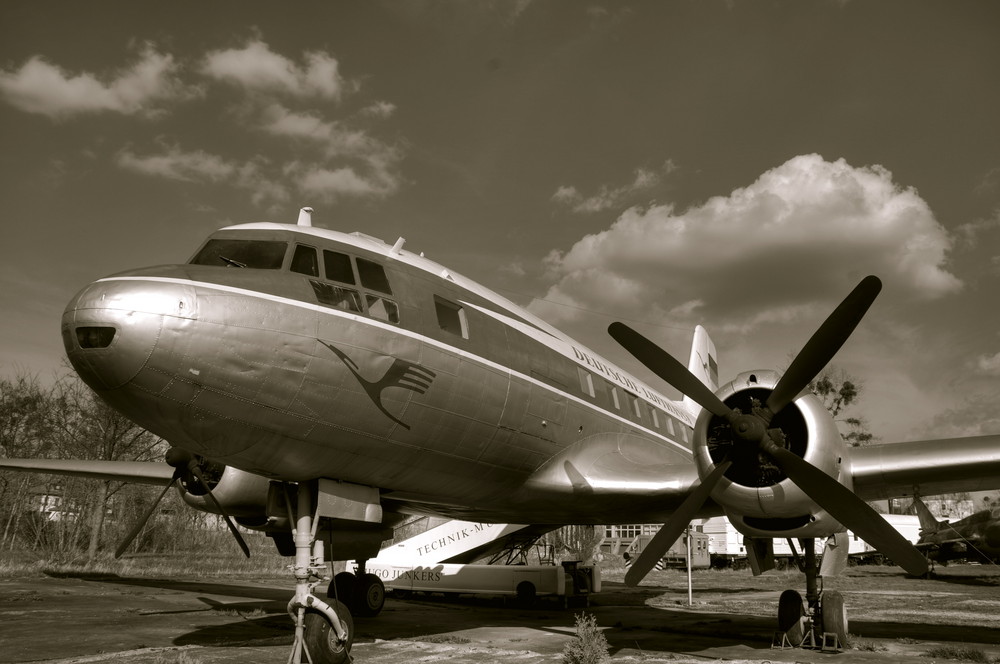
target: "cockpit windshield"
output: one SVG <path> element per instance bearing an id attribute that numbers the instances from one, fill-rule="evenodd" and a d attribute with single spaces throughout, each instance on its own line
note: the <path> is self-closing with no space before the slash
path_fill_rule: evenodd
<path id="1" fill-rule="evenodd" d="M 277 270 L 281 268 L 287 247 L 287 242 L 267 240 L 231 239 L 215 238 L 209 240 L 206 244 L 190 262 L 192 264 L 216 266 Z"/>

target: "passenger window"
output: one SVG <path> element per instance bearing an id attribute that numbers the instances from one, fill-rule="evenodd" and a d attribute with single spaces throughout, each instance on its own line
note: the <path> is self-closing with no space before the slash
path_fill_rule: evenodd
<path id="1" fill-rule="evenodd" d="M 609 389 L 615 409 L 620 410 L 621 406 L 617 389 L 615 386 L 608 384 Z"/>
<path id="2" fill-rule="evenodd" d="M 348 255 L 328 250 L 323 251 L 325 275 L 327 279 L 353 285 L 356 283 L 350 258 Z"/>
<path id="3" fill-rule="evenodd" d="M 642 416 L 639 398 L 635 395 L 629 394 L 630 399 L 631 398 L 633 410 L 637 419 L 641 421 L 642 420 Z"/>
<path id="4" fill-rule="evenodd" d="M 580 367 L 578 367 L 578 372 L 582 391 L 587 395 L 591 397 L 595 397 L 595 392 L 593 380 L 593 376 L 587 371 Z"/>
<path id="5" fill-rule="evenodd" d="M 658 411 L 654 408 L 650 408 L 650 411 L 655 428 L 660 429 L 660 423 Z"/>
<path id="6" fill-rule="evenodd" d="M 319 302 L 326 305 L 352 312 L 361 313 L 362 309 L 360 296 L 358 292 L 354 290 L 314 280 L 309 280 L 312 287 Z"/>
<path id="7" fill-rule="evenodd" d="M 395 302 L 372 294 L 366 294 L 366 300 L 369 314 L 374 318 L 386 321 L 395 324 L 399 324 L 399 318 L 398 307 Z"/>
<path id="8" fill-rule="evenodd" d="M 467 339 L 469 339 L 467 319 L 463 308 L 459 305 L 439 297 L 435 294 L 434 298 L 437 317 L 440 328 L 452 334 Z"/>
<path id="9" fill-rule="evenodd" d="M 383 265 L 361 258 L 357 258 L 357 262 L 361 283 L 364 288 L 391 295 L 392 293 Z"/>
<path id="10" fill-rule="evenodd" d="M 292 272 L 318 277 L 319 275 L 318 261 L 316 251 L 313 247 L 302 245 L 297 245 L 294 252 L 290 268 Z"/>

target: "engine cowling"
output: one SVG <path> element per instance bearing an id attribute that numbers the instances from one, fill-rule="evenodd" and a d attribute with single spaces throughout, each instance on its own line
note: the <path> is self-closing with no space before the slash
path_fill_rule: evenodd
<path id="1" fill-rule="evenodd" d="M 694 434 L 694 451 L 700 477 L 704 480 L 725 459 L 734 462 L 712 492 L 712 498 L 721 505 L 735 528 L 749 537 L 778 538 L 819 537 L 844 528 L 816 504 L 782 472 L 769 456 L 757 448 L 739 440 L 728 421 L 704 409 L 696 422 Z M 853 479 L 844 469 L 849 467 L 847 456 L 849 448 L 844 442 L 833 418 L 819 399 L 810 392 L 804 392 L 771 420 L 768 431 L 783 439 L 783 446 L 851 489 Z M 781 376 L 780 372 L 764 370 L 743 372 L 715 393 L 727 406 L 748 413 L 765 402 Z"/>
<path id="2" fill-rule="evenodd" d="M 267 521 L 267 503 L 270 480 L 262 476 L 218 464 L 207 463 L 201 466 L 213 494 L 226 511 L 245 527 L 263 526 Z M 201 511 L 217 514 L 221 513 L 197 483 L 188 481 L 182 476 L 179 488 L 182 499 L 190 506 Z"/>

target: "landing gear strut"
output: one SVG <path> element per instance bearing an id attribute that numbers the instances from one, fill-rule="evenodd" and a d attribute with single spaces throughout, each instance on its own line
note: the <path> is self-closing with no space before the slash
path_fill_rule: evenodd
<path id="1" fill-rule="evenodd" d="M 824 591 L 816 562 L 814 538 L 800 539 L 804 554 L 804 561 L 795 556 L 806 577 L 806 602 L 804 606 L 800 593 L 794 590 L 785 590 L 779 598 L 778 617 L 779 630 L 784 633 L 787 642 L 794 646 L 821 648 L 848 646 L 848 622 L 842 593 L 835 591 Z M 836 635 L 837 642 L 832 644 L 830 635 Z"/>
<path id="2" fill-rule="evenodd" d="M 342 664 L 351 661 L 350 650 L 354 636 L 354 628 L 352 616 L 346 606 L 333 598 L 328 604 L 312 594 L 315 587 L 324 580 L 326 570 L 322 541 L 316 539 L 316 530 L 319 519 L 315 517 L 315 482 L 303 482 L 298 485 L 297 496 L 298 508 L 294 522 L 295 562 L 292 568 L 296 581 L 295 594 L 288 606 L 288 612 L 295 622 L 295 636 L 288 664 L 307 662 L 314 664 Z M 291 514 L 291 505 L 289 500 L 288 508 Z"/>

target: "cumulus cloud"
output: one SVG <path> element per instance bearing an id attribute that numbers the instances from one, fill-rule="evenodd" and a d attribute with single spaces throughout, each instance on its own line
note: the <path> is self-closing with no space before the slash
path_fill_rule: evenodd
<path id="1" fill-rule="evenodd" d="M 190 182 L 208 181 L 217 182 L 229 179 L 239 170 L 237 165 L 218 156 L 199 150 L 185 152 L 176 146 L 167 146 L 162 153 L 139 156 L 129 148 L 123 149 L 116 157 L 117 164 L 122 168 L 143 174 Z"/>
<path id="2" fill-rule="evenodd" d="M 115 161 L 121 168 L 144 175 L 182 182 L 225 184 L 249 191 L 257 204 L 285 202 L 293 192 L 326 202 L 348 197 L 384 197 L 397 191 L 403 180 L 397 169 L 403 155 L 403 146 L 378 139 L 371 126 L 392 116 L 397 108 L 384 99 L 345 109 L 349 97 L 360 91 L 360 86 L 344 77 L 336 58 L 322 51 L 303 52 L 295 59 L 273 51 L 261 38 L 252 38 L 239 48 L 212 51 L 183 64 L 148 44 L 136 62 L 111 76 L 84 73 L 72 75 L 36 55 L 17 71 L 0 71 L 0 96 L 22 110 L 61 119 L 87 112 L 109 111 L 149 115 L 164 112 L 163 100 L 182 101 L 202 94 L 212 103 L 221 84 L 235 87 L 240 94 L 234 103 L 229 95 L 222 104 L 206 104 L 199 123 L 227 123 L 227 129 L 280 144 L 279 151 L 264 147 L 269 158 L 242 151 L 224 156 L 184 144 L 183 137 L 154 138 L 155 148 L 115 147 Z M 283 165 L 275 155 L 287 154 L 290 145 L 294 155 Z"/>
<path id="3" fill-rule="evenodd" d="M 297 184 L 298 189 L 312 200 L 331 202 L 346 198 L 381 198 L 394 193 L 400 185 L 399 179 L 388 165 L 373 160 L 363 169 L 347 166 L 332 168 L 317 164 L 295 162 L 285 167 L 286 174 L 292 177 Z"/>
<path id="4" fill-rule="evenodd" d="M 657 170 L 639 168 L 634 171 L 632 181 L 626 184 L 615 187 L 604 185 L 594 194 L 588 196 L 580 192 L 575 186 L 567 185 L 560 186 L 552 196 L 552 200 L 557 203 L 571 208 L 576 213 L 594 213 L 622 207 L 627 200 L 635 195 L 652 189 L 661 183 L 664 177 L 678 168 L 672 160 L 668 160 L 661 169 Z"/>
<path id="5" fill-rule="evenodd" d="M 963 284 L 945 268 L 952 241 L 917 191 L 894 184 L 891 173 L 881 166 L 853 167 L 842 159 L 831 163 L 816 154 L 798 156 L 760 176 L 755 183 L 681 212 L 668 205 L 627 209 L 607 231 L 584 237 L 566 252 L 552 252 L 547 261 L 554 282 L 544 299 L 589 309 L 650 320 L 671 316 L 687 316 L 689 324 L 709 319 L 716 326 L 747 330 L 768 322 L 788 322 L 810 313 L 816 305 L 839 301 L 866 273 L 878 274 L 897 298 L 936 298 L 958 290 Z M 530 308 L 553 321 L 574 319 L 572 311 L 537 300 Z"/>
<path id="6" fill-rule="evenodd" d="M 148 43 L 131 66 L 104 77 L 86 72 L 74 75 L 38 56 L 34 56 L 16 71 L 0 71 L 0 93 L 9 103 L 23 111 L 61 119 L 84 113 L 112 112 L 124 114 L 156 115 L 160 110 L 160 104 L 168 99 L 178 100 L 197 94 L 197 87 L 183 85 L 178 77 L 178 66 L 172 55 L 161 53 Z"/>
<path id="7" fill-rule="evenodd" d="M 336 100 L 355 88 L 355 84 L 345 80 L 340 74 L 338 60 L 324 52 L 308 52 L 303 55 L 303 62 L 299 64 L 286 57 L 271 50 L 267 44 L 259 39 L 249 41 L 241 48 L 212 51 L 205 56 L 201 70 L 206 76 L 231 83 L 252 91 L 286 94 L 297 97 L 317 97 Z"/>
<path id="8" fill-rule="evenodd" d="M 994 376 L 1000 377 L 1000 351 L 992 356 L 988 355 L 983 355 L 977 358 L 976 363 L 976 368 L 979 373 Z"/>
<path id="9" fill-rule="evenodd" d="M 994 434 L 1000 430 L 1000 404 L 994 392 L 976 395 L 967 399 L 960 405 L 940 413 L 922 425 L 919 430 L 921 439 L 931 440 L 939 438 L 960 437 Z"/>
<path id="10" fill-rule="evenodd" d="M 185 151 L 178 146 L 165 144 L 161 140 L 160 152 L 139 155 L 130 147 L 120 150 L 115 159 L 119 167 L 144 175 L 194 183 L 223 183 L 251 192 L 251 199 L 255 204 L 262 205 L 266 203 L 284 202 L 290 199 L 288 188 L 275 179 L 268 161 L 260 157 L 245 161 L 229 159 L 200 150 Z"/>

